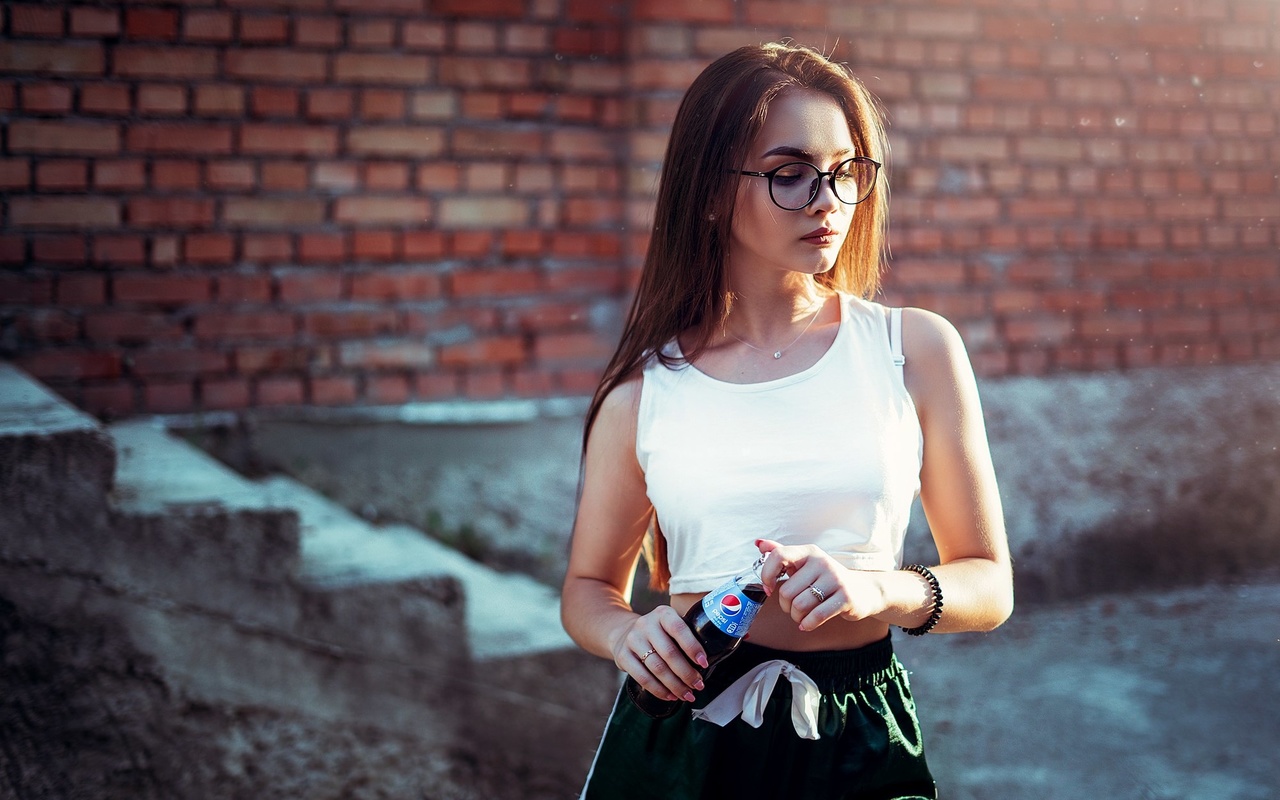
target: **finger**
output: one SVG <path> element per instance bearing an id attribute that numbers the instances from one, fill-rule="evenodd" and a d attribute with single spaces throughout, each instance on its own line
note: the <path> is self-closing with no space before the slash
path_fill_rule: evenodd
<path id="1" fill-rule="evenodd" d="M 692 686 L 685 682 L 676 669 L 686 672 L 692 671 L 695 677 L 697 673 L 673 640 L 669 639 L 666 645 L 662 646 L 653 654 L 645 660 L 645 665 L 652 675 L 673 698 L 678 698 L 691 702 L 695 699 Z"/>
<path id="2" fill-rule="evenodd" d="M 624 669 L 643 689 L 658 698 L 664 700 L 674 700 L 678 698 L 671 693 L 653 673 L 649 667 L 650 663 L 659 661 L 659 657 L 656 652 L 648 653 L 649 648 L 645 648 L 645 652 L 640 654 L 630 653 L 629 657 L 623 657 L 626 662 Z M 643 659 L 639 655 L 646 655 Z"/>
<path id="3" fill-rule="evenodd" d="M 810 585 L 836 584 L 836 579 L 823 580 L 825 573 L 819 560 L 806 557 L 805 563 L 795 568 L 791 576 L 779 589 L 779 597 L 793 603 L 807 591 Z"/>
<path id="4" fill-rule="evenodd" d="M 808 559 L 810 549 L 806 546 L 784 546 L 774 540 L 758 540 L 758 546 L 762 552 L 766 552 L 765 547 L 770 547 L 767 551 L 770 555 L 763 566 L 761 574 L 765 585 L 776 590 L 783 576 L 793 576 L 804 564 Z"/>
<path id="5" fill-rule="evenodd" d="M 662 623 L 663 630 L 674 639 L 680 649 L 688 660 L 703 668 L 708 667 L 708 660 L 705 650 L 689 626 L 682 618 L 677 618 L 673 621 L 663 618 Z M 701 675 L 691 667 L 692 675 L 681 674 L 690 686 L 696 689 L 701 689 Z M 693 682 L 688 681 L 691 676 Z"/>
<path id="6" fill-rule="evenodd" d="M 843 603 L 839 593 L 819 602 L 813 597 L 814 606 L 806 612 L 801 612 L 798 622 L 800 631 L 811 631 L 838 615 Z"/>

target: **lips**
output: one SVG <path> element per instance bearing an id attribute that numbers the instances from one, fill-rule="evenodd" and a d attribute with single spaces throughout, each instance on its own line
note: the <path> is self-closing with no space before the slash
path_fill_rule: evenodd
<path id="1" fill-rule="evenodd" d="M 825 227 L 821 227 L 810 232 L 801 237 L 801 240 L 815 244 L 829 244 L 835 242 L 839 235 L 837 231 Z"/>

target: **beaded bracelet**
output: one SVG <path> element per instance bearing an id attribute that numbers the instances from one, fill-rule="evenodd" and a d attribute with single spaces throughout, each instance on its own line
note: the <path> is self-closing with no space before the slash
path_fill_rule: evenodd
<path id="1" fill-rule="evenodd" d="M 936 577 L 930 569 L 920 564 L 913 564 L 904 566 L 903 570 L 915 572 L 925 578 L 932 591 L 932 609 L 926 621 L 918 627 L 901 629 L 908 635 L 919 636 L 928 633 L 937 623 L 941 617 L 943 606 L 943 598 L 939 582 Z"/>

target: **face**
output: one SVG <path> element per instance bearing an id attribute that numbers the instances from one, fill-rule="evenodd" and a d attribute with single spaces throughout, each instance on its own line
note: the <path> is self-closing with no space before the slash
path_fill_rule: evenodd
<path id="1" fill-rule="evenodd" d="M 828 178 L 820 179 L 818 194 L 808 206 L 795 211 L 785 211 L 771 200 L 768 178 L 740 175 L 732 224 L 729 264 L 730 273 L 739 279 L 775 273 L 821 274 L 831 269 L 848 233 L 857 206 L 843 203 L 835 196 Z M 750 148 L 743 170 L 765 173 L 790 162 L 805 161 L 826 172 L 852 156 L 867 154 L 855 152 L 848 124 L 839 102 L 829 95 L 809 90 L 789 90 L 772 100 L 760 133 Z M 785 173 L 776 179 L 775 192 L 783 190 Z"/>

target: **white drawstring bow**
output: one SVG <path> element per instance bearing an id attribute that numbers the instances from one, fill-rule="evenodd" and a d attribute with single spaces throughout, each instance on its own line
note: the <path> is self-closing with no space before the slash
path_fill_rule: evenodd
<path id="1" fill-rule="evenodd" d="M 816 741 L 819 737 L 817 721 L 820 692 L 815 682 L 796 666 L 785 660 L 775 659 L 760 664 L 740 677 L 704 708 L 691 711 L 693 718 L 708 721 L 723 727 L 738 716 L 757 729 L 762 723 L 765 708 L 780 676 L 785 676 L 792 684 L 791 719 L 796 732 L 802 738 Z"/>

